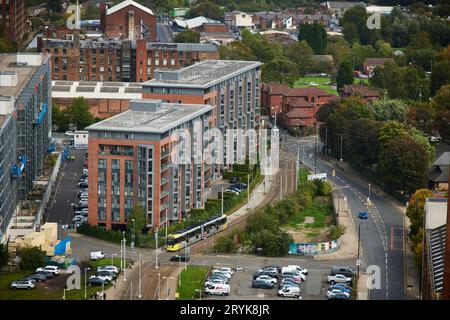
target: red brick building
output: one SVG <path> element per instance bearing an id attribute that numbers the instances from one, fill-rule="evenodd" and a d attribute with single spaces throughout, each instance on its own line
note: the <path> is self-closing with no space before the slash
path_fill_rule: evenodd
<path id="1" fill-rule="evenodd" d="M 130 39 L 145 39 L 148 41 L 156 41 L 156 18 L 152 10 L 132 0 L 126 0 L 110 8 L 106 4 L 102 3 L 100 6 L 100 12 L 102 32 L 111 38 Z"/>
<path id="2" fill-rule="evenodd" d="M 4 37 L 11 41 L 16 42 L 20 42 L 23 36 L 27 31 L 27 12 L 25 9 L 25 0 L 0 0 L 0 26 L 3 31 Z"/>
<path id="3" fill-rule="evenodd" d="M 358 96 L 362 98 L 364 102 L 369 102 L 377 99 L 381 96 L 378 90 L 370 89 L 369 87 L 361 85 L 355 84 L 351 84 L 353 85 L 344 85 L 341 92 L 340 96 L 343 97 Z"/>
<path id="4" fill-rule="evenodd" d="M 267 112 L 267 113 L 271 118 L 275 116 L 275 113 L 279 113 L 281 111 L 282 97 L 283 93 L 287 92 L 290 88 L 286 85 L 281 84 L 274 82 L 267 83 L 263 83 L 261 90 L 261 105 Z"/>

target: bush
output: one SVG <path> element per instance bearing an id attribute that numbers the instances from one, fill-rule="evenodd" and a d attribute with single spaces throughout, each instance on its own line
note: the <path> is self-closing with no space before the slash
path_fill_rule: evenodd
<path id="1" fill-rule="evenodd" d="M 81 225 L 77 228 L 77 233 L 83 234 L 89 236 L 107 241 L 116 243 L 120 243 L 123 237 L 120 231 L 107 230 L 101 229 L 96 226 L 92 226 L 86 223 Z"/>
<path id="2" fill-rule="evenodd" d="M 37 247 L 28 247 L 24 248 L 19 249 L 19 256 L 21 259 L 20 264 L 20 268 L 23 270 L 34 270 L 40 267 L 41 267 L 45 266 L 46 260 L 46 253 L 39 248 Z"/>
<path id="3" fill-rule="evenodd" d="M 345 232 L 346 229 L 345 226 L 341 225 L 335 226 L 337 225 L 334 225 L 330 227 L 328 231 L 328 235 L 331 241 L 332 240 L 336 240 L 340 238 Z"/>
<path id="4" fill-rule="evenodd" d="M 0 243 L 0 269 L 5 266 L 7 265 L 8 261 L 8 253 L 6 249 L 3 244 Z"/>

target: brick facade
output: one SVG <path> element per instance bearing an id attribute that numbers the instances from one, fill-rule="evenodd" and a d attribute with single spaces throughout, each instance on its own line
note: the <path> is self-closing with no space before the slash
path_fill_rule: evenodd
<path id="1" fill-rule="evenodd" d="M 25 9 L 25 0 L 2 0 L 0 3 L 0 26 L 3 30 L 4 36 L 9 40 L 15 42 L 20 42 L 23 36 L 27 31 L 27 12 Z"/>

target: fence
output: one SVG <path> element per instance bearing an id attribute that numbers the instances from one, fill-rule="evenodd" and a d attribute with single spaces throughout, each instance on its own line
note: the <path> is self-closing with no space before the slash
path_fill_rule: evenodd
<path id="1" fill-rule="evenodd" d="M 33 228 L 37 230 L 40 226 L 41 225 L 41 221 L 44 211 L 51 196 L 53 186 L 57 178 L 59 170 L 61 165 L 62 154 L 61 151 L 58 155 L 57 159 L 50 175 L 48 184 L 45 192 L 43 196 L 38 210 L 36 214 L 35 224 L 34 224 Z"/>
<path id="2" fill-rule="evenodd" d="M 289 243 L 289 254 L 296 255 L 311 256 L 330 253 L 338 250 L 340 246 L 340 237 L 339 239 L 326 242 L 304 243 Z"/>

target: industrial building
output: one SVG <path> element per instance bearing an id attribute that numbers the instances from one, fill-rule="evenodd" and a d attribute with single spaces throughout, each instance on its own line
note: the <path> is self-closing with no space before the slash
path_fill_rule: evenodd
<path id="1" fill-rule="evenodd" d="M 20 200 L 25 200 L 35 178 L 43 173 L 43 160 L 51 141 L 51 91 L 50 60 L 48 55 L 32 53 L 19 53 L 17 54 L 0 54 L 0 188 L 0 238 L 4 238 L 12 217 L 20 205 Z"/>

